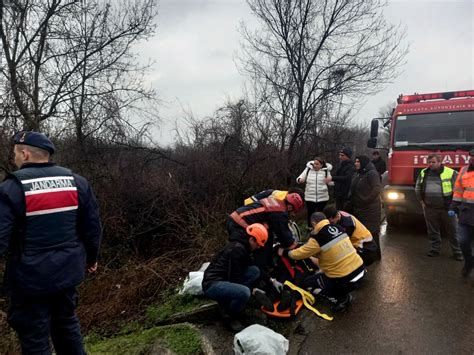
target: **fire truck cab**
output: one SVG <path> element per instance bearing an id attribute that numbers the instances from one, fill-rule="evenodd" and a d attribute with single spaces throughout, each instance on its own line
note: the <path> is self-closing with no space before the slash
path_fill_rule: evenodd
<path id="1" fill-rule="evenodd" d="M 428 166 L 427 157 L 434 152 L 441 155 L 443 164 L 457 170 L 461 167 L 468 164 L 469 158 L 468 151 L 474 147 L 474 90 L 463 91 L 407 95 L 400 95 L 397 104 L 390 118 L 376 118 L 372 120 L 370 137 L 367 146 L 376 149 L 379 124 L 381 120 L 390 131 L 388 162 L 388 177 L 385 181 L 383 196 L 384 205 L 388 224 L 397 225 L 404 214 L 423 214 L 422 207 L 416 199 L 414 187 L 420 171 Z"/>

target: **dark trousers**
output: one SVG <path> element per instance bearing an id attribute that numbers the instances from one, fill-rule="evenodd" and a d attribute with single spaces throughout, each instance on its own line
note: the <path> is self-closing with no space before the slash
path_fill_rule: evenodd
<path id="1" fill-rule="evenodd" d="M 79 322 L 75 312 L 78 297 L 76 288 L 69 288 L 55 293 L 39 296 L 34 296 L 23 292 L 13 291 L 11 297 L 11 303 L 8 315 L 8 323 L 17 333 L 20 341 L 23 355 L 33 354 L 38 355 L 48 355 L 52 353 L 49 341 L 50 335 L 56 354 L 81 355 L 85 353 Z"/>
<path id="2" fill-rule="evenodd" d="M 381 256 L 379 247 L 378 247 L 377 243 L 373 240 L 373 241 L 363 243 L 363 247 L 361 248 L 357 248 L 357 252 L 361 257 L 363 261 L 365 266 L 368 266 L 372 264 L 375 260 L 379 260 Z"/>
<path id="3" fill-rule="evenodd" d="M 474 242 L 474 226 L 465 224 L 459 223 L 459 236 L 460 246 L 465 261 L 465 265 L 468 270 L 474 266 L 474 259 L 472 251 L 472 246 Z"/>
<path id="4" fill-rule="evenodd" d="M 251 290 L 260 276 L 260 271 L 258 267 L 254 265 L 247 268 L 241 276 L 241 277 L 237 282 L 223 281 L 214 281 L 204 292 L 205 296 L 218 302 L 219 306 L 229 315 L 235 317 L 244 309 L 251 295 Z"/>
<path id="5" fill-rule="evenodd" d="M 457 238 L 457 226 L 456 217 L 450 217 L 447 210 L 442 208 L 432 208 L 425 205 L 424 212 L 425 220 L 428 234 L 431 245 L 431 250 L 435 251 L 439 253 L 441 249 L 441 236 L 440 232 L 442 224 L 446 231 L 453 255 L 460 255 L 461 253 L 459 242 Z"/>
<path id="6" fill-rule="evenodd" d="M 311 215 L 315 212 L 322 212 L 325 207 L 327 203 L 327 201 L 318 202 L 306 201 L 307 211 L 307 221 L 308 227 L 312 229 L 312 227 L 310 219 Z"/>
<path id="7" fill-rule="evenodd" d="M 342 301 L 346 298 L 347 294 L 359 287 L 365 275 L 365 270 L 364 266 L 361 266 L 348 275 L 340 278 L 331 278 L 320 272 L 305 278 L 303 282 L 303 287 L 310 290 L 313 293 L 315 293 L 324 297 L 334 304 Z"/>

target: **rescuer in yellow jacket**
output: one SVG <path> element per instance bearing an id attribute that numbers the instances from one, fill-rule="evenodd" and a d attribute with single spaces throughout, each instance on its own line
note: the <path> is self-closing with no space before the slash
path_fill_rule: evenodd
<path id="1" fill-rule="evenodd" d="M 469 165 L 462 168 L 460 171 L 455 183 L 454 189 L 453 198 L 448 214 L 453 217 L 457 212 L 459 220 L 458 229 L 460 246 L 465 262 L 462 272 L 462 277 L 468 277 L 472 271 L 474 262 L 473 258 L 472 247 L 474 240 L 474 149 L 471 149 L 469 153 Z"/>
<path id="2" fill-rule="evenodd" d="M 350 292 L 357 288 L 365 275 L 365 269 L 362 258 L 358 255 L 348 236 L 340 226 L 331 223 L 326 218 L 324 214 L 320 212 L 315 212 L 311 217 L 311 222 L 315 226 L 307 243 L 296 249 L 291 250 L 279 248 L 278 253 L 281 257 L 283 255 L 294 260 L 299 260 L 314 257 L 318 258 L 319 262 L 320 272 L 310 276 L 305 279 L 302 286 L 315 294 L 323 296 L 331 302 L 331 307 L 333 311 L 339 311 L 345 309 L 350 303 L 352 298 Z"/>
<path id="3" fill-rule="evenodd" d="M 333 204 L 325 207 L 323 212 L 330 222 L 341 226 L 348 235 L 354 247 L 363 260 L 365 266 L 371 265 L 378 257 L 379 249 L 370 232 L 356 217 L 344 211 L 339 211 Z"/>

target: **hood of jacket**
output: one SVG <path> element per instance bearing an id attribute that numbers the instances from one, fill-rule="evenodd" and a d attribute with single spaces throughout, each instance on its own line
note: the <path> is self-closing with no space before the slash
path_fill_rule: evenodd
<path id="1" fill-rule="evenodd" d="M 326 170 L 331 171 L 333 167 L 331 163 L 326 162 L 326 167 L 321 168 L 320 170 Z M 314 165 L 313 166 L 314 160 L 312 161 L 308 161 L 306 165 L 307 168 L 312 169 L 313 169 Z"/>
<path id="2" fill-rule="evenodd" d="M 236 233 L 232 233 L 232 235 L 230 235 L 229 240 L 231 242 L 237 242 L 245 246 L 246 250 L 250 251 L 251 250 L 250 248 L 249 237 L 246 233 L 244 234 Z"/>
<path id="3" fill-rule="evenodd" d="M 359 174 L 365 174 L 370 171 L 372 170 L 376 170 L 375 165 L 371 162 L 370 162 L 363 168 L 361 167 L 360 171 L 359 169 Z"/>

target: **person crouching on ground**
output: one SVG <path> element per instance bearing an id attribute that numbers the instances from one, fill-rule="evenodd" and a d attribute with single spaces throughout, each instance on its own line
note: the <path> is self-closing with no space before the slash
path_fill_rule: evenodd
<path id="1" fill-rule="evenodd" d="M 246 229 L 246 236 L 239 234 L 232 234 L 226 246 L 214 256 L 204 275 L 202 284 L 203 290 L 205 296 L 218 302 L 225 318 L 230 318 L 227 325 L 234 331 L 239 331 L 244 328 L 238 318 L 246 306 L 252 294 L 257 302 L 269 310 L 273 311 L 273 305 L 271 301 L 262 290 L 253 287 L 261 276 L 260 269 L 252 263 L 251 253 L 264 246 L 268 239 L 268 230 L 261 224 L 255 223 L 250 225 Z"/>
<path id="2" fill-rule="evenodd" d="M 313 294 L 322 296 L 330 301 L 332 310 L 336 312 L 346 309 L 352 299 L 350 292 L 359 286 L 365 275 L 365 269 L 363 261 L 354 248 L 348 236 L 339 225 L 331 224 L 322 212 L 315 212 L 311 217 L 311 221 L 314 228 L 307 243 L 296 249 L 291 250 L 279 248 L 278 253 L 281 257 L 283 255 L 295 260 L 300 260 L 314 256 L 318 258 L 319 262 L 320 272 L 307 277 L 303 282 L 302 286 L 312 292 Z"/>
<path id="3" fill-rule="evenodd" d="M 371 265 L 378 257 L 378 247 L 373 238 L 369 230 L 354 216 L 344 211 L 339 211 L 333 204 L 325 208 L 323 212 L 328 219 L 332 224 L 336 224 L 342 226 L 349 237 L 354 247 L 363 260 L 365 266 Z"/>

